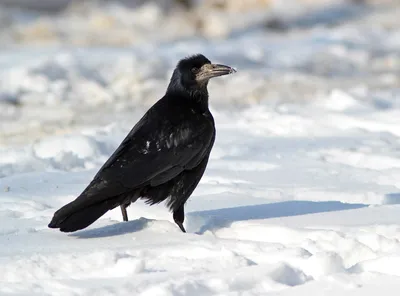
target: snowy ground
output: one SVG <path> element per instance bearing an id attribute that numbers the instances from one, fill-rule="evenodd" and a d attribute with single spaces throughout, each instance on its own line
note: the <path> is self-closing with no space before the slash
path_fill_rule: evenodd
<path id="1" fill-rule="evenodd" d="M 0 295 L 297 295 L 397 295 L 400 287 L 400 56 L 399 18 L 395 18 L 399 5 L 389 10 L 377 9 L 337 26 L 296 29 L 280 34 L 255 29 L 214 40 L 191 38 L 155 45 L 150 42 L 122 49 L 60 47 L 2 50 L 0 61 Z M 149 207 L 139 201 L 127 209 L 131 221 L 123 223 L 118 209 L 108 213 L 86 230 L 68 234 L 46 228 L 54 211 L 77 196 L 133 125 L 153 102 L 163 94 L 173 66 L 180 57 L 200 51 L 214 61 L 236 66 L 239 73 L 210 82 L 210 99 L 217 126 L 217 138 L 205 176 L 187 204 L 186 234 L 181 233 L 164 205 Z"/>

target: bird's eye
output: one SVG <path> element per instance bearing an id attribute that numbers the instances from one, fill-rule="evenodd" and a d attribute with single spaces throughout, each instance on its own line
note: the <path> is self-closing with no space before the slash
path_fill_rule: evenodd
<path id="1" fill-rule="evenodd" d="M 196 67 L 194 67 L 191 69 L 192 73 L 197 73 L 199 69 Z"/>

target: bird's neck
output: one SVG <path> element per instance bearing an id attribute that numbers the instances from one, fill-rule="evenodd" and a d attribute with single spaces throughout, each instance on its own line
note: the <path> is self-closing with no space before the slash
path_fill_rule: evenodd
<path id="1" fill-rule="evenodd" d="M 208 97 L 209 99 L 207 88 L 203 89 L 205 90 L 200 90 L 196 89 L 192 91 L 188 92 L 190 93 L 190 98 L 195 104 L 199 106 L 201 110 L 206 111 L 208 108 Z"/>
<path id="2" fill-rule="evenodd" d="M 201 88 L 192 88 L 176 87 L 176 85 L 175 84 L 173 88 L 168 87 L 167 91 L 167 95 L 168 95 L 172 98 L 177 99 L 181 99 L 193 106 L 194 106 L 201 111 L 204 112 L 208 110 L 208 93 L 207 88 L 206 86 Z"/>

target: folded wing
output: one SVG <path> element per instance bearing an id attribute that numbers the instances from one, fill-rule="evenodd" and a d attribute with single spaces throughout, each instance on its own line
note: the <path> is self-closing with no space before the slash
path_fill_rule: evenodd
<path id="1" fill-rule="evenodd" d="M 213 125 L 203 120 L 174 121 L 180 124 L 175 124 L 166 118 L 157 122 L 144 116 L 132 130 L 113 154 L 100 170 L 81 196 L 98 201 L 107 199 L 144 186 L 158 186 L 174 178 L 185 170 L 189 170 L 197 166 L 207 153 L 214 136 Z"/>

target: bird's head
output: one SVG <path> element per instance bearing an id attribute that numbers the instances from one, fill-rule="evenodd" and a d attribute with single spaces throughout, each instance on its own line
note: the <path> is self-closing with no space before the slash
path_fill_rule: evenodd
<path id="1" fill-rule="evenodd" d="M 181 60 L 178 63 L 171 78 L 171 82 L 168 88 L 183 89 L 190 92 L 197 91 L 206 90 L 208 82 L 211 78 L 230 74 L 237 71 L 233 68 L 225 65 L 217 64 L 212 64 L 203 54 L 198 54 Z"/>

